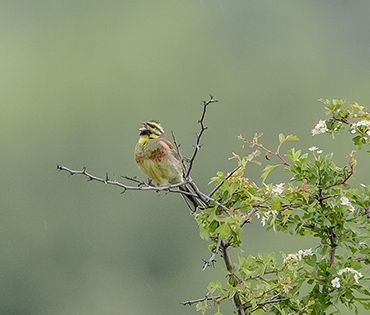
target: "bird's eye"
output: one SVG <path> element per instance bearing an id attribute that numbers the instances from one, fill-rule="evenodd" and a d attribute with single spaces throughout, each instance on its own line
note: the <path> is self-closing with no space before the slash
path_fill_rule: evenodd
<path id="1" fill-rule="evenodd" d="M 158 128 L 157 127 L 157 126 L 151 123 L 147 123 L 148 126 L 154 129 Z"/>

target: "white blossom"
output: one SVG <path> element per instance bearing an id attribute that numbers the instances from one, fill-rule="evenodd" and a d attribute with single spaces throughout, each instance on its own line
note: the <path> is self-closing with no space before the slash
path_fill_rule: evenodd
<path id="1" fill-rule="evenodd" d="M 313 152 L 319 149 L 317 146 L 313 146 L 308 149 L 308 150 L 312 152 Z"/>
<path id="2" fill-rule="evenodd" d="M 358 126 L 370 126 L 370 120 L 362 120 L 358 122 L 355 124 Z"/>
<path id="3" fill-rule="evenodd" d="M 299 255 L 295 254 L 288 254 L 286 258 L 284 259 L 284 263 L 294 264 L 300 262 L 302 258 Z"/>
<path id="4" fill-rule="evenodd" d="M 278 195 L 280 195 L 284 190 L 283 185 L 284 187 L 284 183 L 279 183 L 281 184 L 277 184 L 275 189 L 274 187 L 272 190 L 273 194 L 274 193 Z"/>
<path id="5" fill-rule="evenodd" d="M 287 263 L 292 264 L 297 263 L 302 260 L 303 257 L 313 255 L 313 253 L 312 248 L 308 248 L 310 249 L 300 250 L 296 253 L 292 253 L 287 255 L 288 256 L 284 259 L 284 263 Z"/>
<path id="6" fill-rule="evenodd" d="M 339 270 L 337 274 L 340 275 L 341 275 L 346 272 L 347 274 L 347 272 L 353 274 L 353 277 L 356 283 L 359 284 L 359 282 L 358 280 L 362 277 L 364 276 L 361 273 L 354 269 L 350 267 L 346 267 L 344 268 Z"/>
<path id="7" fill-rule="evenodd" d="M 320 120 L 314 128 L 313 130 L 312 128 L 312 133 L 313 137 L 315 135 L 324 133 L 328 131 L 327 127 L 326 126 L 325 120 Z"/>
<path id="8" fill-rule="evenodd" d="M 340 281 L 339 277 L 335 277 L 331 282 L 332 286 L 335 288 L 339 288 L 340 286 Z"/>
<path id="9" fill-rule="evenodd" d="M 264 226 L 266 225 L 266 220 L 269 218 L 267 218 L 263 215 L 261 219 L 261 223 L 263 227 Z"/>
<path id="10" fill-rule="evenodd" d="M 349 201 L 349 198 L 345 197 L 341 197 L 340 199 L 341 203 L 341 205 L 346 205 L 347 206 L 351 204 Z"/>
<path id="11" fill-rule="evenodd" d="M 349 211 L 352 212 L 356 211 L 355 210 L 355 207 L 353 206 L 349 200 L 349 198 L 345 197 L 342 196 L 340 199 L 341 205 L 347 206 L 349 207 Z"/>

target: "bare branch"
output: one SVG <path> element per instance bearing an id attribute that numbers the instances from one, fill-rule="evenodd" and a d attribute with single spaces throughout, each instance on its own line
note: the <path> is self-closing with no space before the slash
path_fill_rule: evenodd
<path id="1" fill-rule="evenodd" d="M 196 303 L 205 301 L 206 300 L 215 300 L 220 298 L 222 296 L 213 296 L 215 297 L 210 296 L 206 296 L 206 297 L 193 300 L 191 300 L 185 301 L 180 303 L 183 305 L 191 305 Z"/>
<path id="2" fill-rule="evenodd" d="M 123 193 L 127 190 L 131 190 L 158 191 L 164 191 L 178 193 L 191 196 L 197 197 L 197 194 L 190 192 L 180 190 L 177 188 L 184 185 L 188 182 L 182 182 L 177 184 L 166 186 L 159 186 L 161 187 L 151 185 L 142 181 L 127 177 L 123 176 L 125 178 L 136 182 L 140 185 L 134 186 L 127 185 L 120 182 L 116 179 L 112 180 L 109 179 L 107 173 L 105 179 L 98 177 L 87 172 L 85 166 L 81 171 L 73 170 L 61 165 L 57 165 L 57 169 L 64 171 L 66 171 L 71 175 L 82 175 L 87 177 L 88 181 L 97 181 L 109 185 L 117 186 L 123 189 Z"/>
<path id="3" fill-rule="evenodd" d="M 183 157 L 181 153 L 180 146 L 180 145 L 177 141 L 175 135 L 173 131 L 171 131 L 172 136 L 173 138 L 174 144 L 176 148 L 177 152 L 181 159 L 183 167 L 184 167 L 184 172 L 186 175 L 187 171 L 187 166 Z"/>
<path id="4" fill-rule="evenodd" d="M 204 265 L 202 271 L 203 271 L 209 266 L 215 267 L 214 266 L 215 261 L 216 263 L 215 257 L 218 253 L 220 249 L 221 244 L 221 240 L 219 238 L 218 241 L 216 248 L 212 251 L 212 253 L 211 257 L 207 260 L 204 261 Z"/>
<path id="5" fill-rule="evenodd" d="M 251 312 L 257 311 L 255 310 L 262 308 L 267 305 L 270 304 L 277 303 L 286 300 L 285 298 L 280 298 L 284 292 L 283 290 L 272 296 L 267 300 L 264 302 L 257 303 L 257 307 Z M 253 305 L 249 304 L 245 306 L 244 305 L 244 309 L 247 309 L 253 307 L 251 306 Z"/>
<path id="6" fill-rule="evenodd" d="M 200 123 L 201 129 L 199 133 L 197 133 L 196 143 L 194 146 L 194 151 L 192 156 L 189 162 L 189 167 L 187 171 L 186 176 L 187 177 L 189 176 L 193 166 L 194 161 L 201 147 L 200 141 L 203 134 L 207 127 L 205 127 L 204 122 L 207 106 L 212 103 L 218 102 L 218 101 L 214 99 L 212 95 L 210 95 L 210 99 L 207 101 L 203 101 L 202 103 L 203 107 L 203 111 L 200 120 L 198 120 L 199 125 Z"/>

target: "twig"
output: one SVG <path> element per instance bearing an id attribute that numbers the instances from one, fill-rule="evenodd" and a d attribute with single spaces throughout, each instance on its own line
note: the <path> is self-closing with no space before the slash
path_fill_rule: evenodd
<path id="1" fill-rule="evenodd" d="M 235 174 L 235 172 L 236 172 L 243 166 L 241 165 L 240 165 L 237 167 L 231 172 L 226 176 L 227 177 L 223 179 L 220 184 L 217 185 L 211 192 L 211 193 L 207 196 L 212 197 L 213 194 L 223 185 L 225 181 Z"/>
<path id="2" fill-rule="evenodd" d="M 205 301 L 206 300 L 215 300 L 220 298 L 222 296 L 213 296 L 215 297 L 210 296 L 206 296 L 206 297 L 193 300 L 190 300 L 181 302 L 182 305 L 191 305 L 196 303 Z"/>
<path id="3" fill-rule="evenodd" d="M 171 131 L 172 136 L 177 152 L 181 159 L 183 167 L 184 167 L 184 172 L 186 175 L 187 171 L 187 166 L 185 162 L 185 160 L 182 155 L 181 152 L 180 148 L 180 144 L 177 141 L 175 135 L 173 131 Z"/>
<path id="4" fill-rule="evenodd" d="M 286 300 L 286 298 L 280 298 L 280 297 L 284 292 L 285 291 L 281 291 L 276 294 L 272 296 L 267 300 L 264 302 L 257 303 L 257 307 L 250 313 L 252 313 L 258 309 L 262 308 L 268 304 L 277 303 Z M 250 304 L 245 306 L 244 305 L 244 309 L 247 309 L 252 307 L 252 305 Z"/>
<path id="5" fill-rule="evenodd" d="M 268 149 L 263 146 L 262 144 L 258 143 L 258 141 L 257 139 L 263 134 L 255 134 L 253 141 L 245 138 L 240 135 L 239 134 L 238 139 L 244 141 L 242 142 L 250 144 L 250 147 L 252 147 L 256 146 L 262 150 L 266 152 L 266 158 L 268 159 L 267 155 L 270 154 L 274 155 L 279 158 L 282 162 L 283 163 L 278 163 L 286 166 L 290 166 L 290 165 L 280 154 L 277 150 L 275 152 Z"/>
<path id="6" fill-rule="evenodd" d="M 209 266 L 213 266 L 214 268 L 215 258 L 215 257 L 218 253 L 220 249 L 221 244 L 221 240 L 219 238 L 218 241 L 216 248 L 212 251 L 212 253 L 211 257 L 207 260 L 204 261 L 204 265 L 202 271 L 203 271 Z"/>
<path id="7" fill-rule="evenodd" d="M 202 103 L 203 107 L 203 111 L 200 120 L 198 120 L 199 125 L 200 123 L 201 129 L 199 133 L 197 133 L 196 143 L 194 146 L 194 152 L 189 162 L 189 166 L 186 175 L 187 178 L 189 176 L 193 166 L 194 161 L 201 147 L 200 142 L 200 140 L 204 132 L 207 128 L 204 124 L 204 120 L 206 112 L 207 106 L 212 103 L 218 102 L 218 101 L 214 99 L 212 95 L 210 95 L 210 99 L 207 101 L 203 101 Z"/>
<path id="8" fill-rule="evenodd" d="M 86 171 L 86 166 L 81 171 L 73 170 L 62 165 L 57 165 L 57 169 L 64 171 L 66 171 L 71 175 L 82 175 L 87 177 L 88 181 L 97 181 L 108 185 L 112 185 L 117 186 L 123 189 L 123 194 L 126 190 L 130 190 L 159 191 L 165 191 L 177 193 L 197 197 L 197 194 L 185 191 L 180 190 L 177 188 L 184 185 L 188 182 L 184 182 L 172 185 L 166 186 L 160 186 L 160 187 L 149 185 L 151 184 L 132 178 L 123 176 L 124 178 L 135 181 L 140 185 L 136 186 L 132 186 L 121 183 L 117 179 L 111 180 L 108 178 L 108 174 L 106 174 L 106 178 L 104 179 L 91 174 Z"/>

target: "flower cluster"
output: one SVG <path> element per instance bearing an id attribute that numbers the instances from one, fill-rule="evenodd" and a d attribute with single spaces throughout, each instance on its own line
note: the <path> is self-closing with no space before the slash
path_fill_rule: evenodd
<path id="1" fill-rule="evenodd" d="M 361 273 L 354 269 L 349 267 L 345 267 L 345 268 L 339 270 L 337 274 L 340 276 L 341 276 L 345 273 L 353 274 L 353 278 L 358 285 L 359 283 L 359 281 L 358 280 L 364 276 Z M 332 279 L 331 283 L 333 287 L 334 288 L 338 288 L 341 286 L 339 277 L 334 277 L 336 278 Z"/>
<path id="2" fill-rule="evenodd" d="M 351 133 L 356 133 L 356 131 L 358 127 L 364 126 L 367 131 L 366 130 L 366 134 L 370 136 L 370 120 L 362 120 L 356 123 L 352 123 L 351 126 Z"/>
<path id="3" fill-rule="evenodd" d="M 355 207 L 351 203 L 347 197 L 341 197 L 340 199 L 341 205 L 344 205 L 349 207 L 349 211 L 352 212 L 356 211 L 355 210 Z"/>
<path id="4" fill-rule="evenodd" d="M 262 217 L 257 211 L 256 215 L 258 219 L 261 219 L 261 222 L 262 226 L 265 226 L 267 221 L 269 220 L 271 216 L 274 217 L 276 217 L 278 215 L 278 211 L 276 210 L 270 210 L 265 213 L 262 214 Z"/>
<path id="5" fill-rule="evenodd" d="M 286 258 L 284 260 L 284 264 L 295 264 L 302 260 L 303 257 L 313 255 L 312 248 L 311 248 L 304 250 L 300 250 L 296 253 L 288 254 Z"/>
<path id="6" fill-rule="evenodd" d="M 272 192 L 278 195 L 282 194 L 284 190 L 284 183 L 279 183 L 281 184 L 277 184 L 275 189 L 274 187 L 272 190 Z"/>
<path id="7" fill-rule="evenodd" d="M 344 273 L 349 273 L 353 274 L 353 277 L 356 283 L 359 284 L 359 282 L 358 280 L 364 276 L 361 273 L 354 269 L 349 267 L 344 267 L 346 268 L 341 269 L 338 271 L 338 275 L 342 275 Z"/>
<path id="8" fill-rule="evenodd" d="M 328 128 L 327 128 L 325 120 L 319 120 L 319 121 L 312 131 L 312 134 L 313 136 L 319 134 L 326 133 L 328 130 Z"/>
<path id="9" fill-rule="evenodd" d="M 312 146 L 314 147 L 310 147 L 308 150 L 312 152 L 318 152 L 316 153 L 320 154 L 324 151 L 322 150 L 318 150 L 320 149 L 316 146 Z"/>

